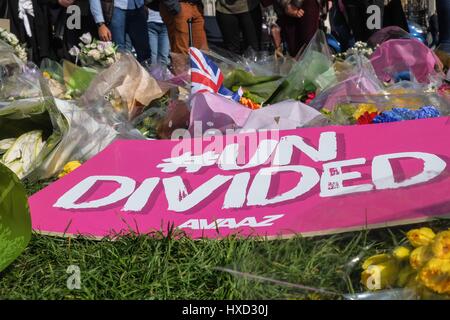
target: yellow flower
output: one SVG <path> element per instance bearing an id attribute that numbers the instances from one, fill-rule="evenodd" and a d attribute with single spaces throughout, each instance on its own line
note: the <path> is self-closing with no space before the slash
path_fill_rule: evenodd
<path id="1" fill-rule="evenodd" d="M 450 260 L 444 259 L 433 258 L 426 264 L 419 274 L 420 281 L 428 288 L 438 293 L 443 294 L 450 294 Z"/>
<path id="2" fill-rule="evenodd" d="M 383 262 L 371 265 L 368 266 L 361 274 L 361 282 L 367 289 L 372 290 L 379 290 L 394 286 L 397 280 L 397 276 L 399 272 L 399 265 L 397 261 L 391 257 L 391 258 Z"/>
<path id="3" fill-rule="evenodd" d="M 80 166 L 81 166 L 81 163 L 78 161 L 70 161 L 64 166 L 63 171 L 57 176 L 60 178 L 70 173 L 76 169 Z"/>
<path id="4" fill-rule="evenodd" d="M 43 77 L 47 79 L 51 79 L 51 76 L 49 72 L 45 71 L 43 73 Z"/>
<path id="5" fill-rule="evenodd" d="M 370 257 L 365 260 L 362 266 L 363 270 L 361 274 L 361 282 L 367 289 L 372 290 L 378 290 L 386 288 L 394 285 L 396 281 L 399 268 L 399 264 L 397 260 L 392 256 L 388 254 L 379 254 Z"/>
<path id="6" fill-rule="evenodd" d="M 407 260 L 409 258 L 411 251 L 410 249 L 403 246 L 399 246 L 393 250 L 393 256 L 397 259 L 401 261 Z"/>
<path id="7" fill-rule="evenodd" d="M 378 113 L 378 109 L 374 106 L 370 104 L 360 104 L 356 111 L 353 114 L 354 119 L 358 119 L 367 112 L 367 113 L 371 114 L 372 113 Z"/>
<path id="8" fill-rule="evenodd" d="M 367 270 L 369 266 L 378 264 L 386 261 L 390 259 L 390 255 L 386 254 L 377 254 L 379 255 L 374 255 L 368 258 L 364 261 L 362 266 L 363 270 Z"/>
<path id="9" fill-rule="evenodd" d="M 450 259 L 450 231 L 444 231 L 437 234 L 439 235 L 436 236 L 432 245 L 432 250 L 435 256 L 436 257 L 442 259 Z"/>
<path id="10" fill-rule="evenodd" d="M 415 247 L 425 246 L 431 243 L 431 242 L 434 238 L 436 236 L 434 232 L 429 228 L 423 227 L 424 228 L 409 230 L 411 231 L 407 232 L 407 237 L 411 244 Z"/>
<path id="11" fill-rule="evenodd" d="M 402 268 L 398 274 L 397 282 L 397 286 L 401 287 L 405 287 L 412 277 L 416 275 L 416 271 L 411 267 L 412 266 L 406 265 L 403 269 Z"/>
<path id="12" fill-rule="evenodd" d="M 423 246 L 415 249 L 411 252 L 410 259 L 410 263 L 411 267 L 417 270 L 419 269 L 427 263 L 433 256 L 431 249 L 429 246 Z"/>
<path id="13" fill-rule="evenodd" d="M 331 111 L 325 108 L 323 108 L 319 111 L 323 114 L 326 115 L 331 115 Z"/>

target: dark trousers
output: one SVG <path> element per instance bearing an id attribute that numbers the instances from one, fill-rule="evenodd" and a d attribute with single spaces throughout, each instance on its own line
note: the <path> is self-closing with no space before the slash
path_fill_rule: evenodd
<path id="1" fill-rule="evenodd" d="M 450 53 L 450 0 L 437 0 L 437 11 L 439 23 L 439 29 L 440 49 Z"/>
<path id="2" fill-rule="evenodd" d="M 8 5 L 7 1 L 0 1 L 0 18 L 7 18 L 7 3 Z"/>
<path id="3" fill-rule="evenodd" d="M 404 13 L 401 1 L 399 0 L 391 0 L 389 4 L 384 7 L 383 18 L 383 27 L 393 26 L 397 26 L 401 28 L 407 32 L 409 32 L 409 29 L 405 13 Z"/>
<path id="4" fill-rule="evenodd" d="M 294 57 L 298 54 L 299 50 L 306 46 L 311 40 L 319 28 L 319 24 L 320 8 L 317 0 L 304 0 L 302 8 L 305 12 L 303 17 L 299 18 L 295 18 L 284 15 L 280 17 L 278 22 L 281 28 L 283 38 L 287 45 L 289 54 Z"/>
<path id="5" fill-rule="evenodd" d="M 367 13 L 367 7 L 372 4 L 370 0 L 344 0 L 343 2 L 345 6 L 348 24 L 351 30 L 356 41 L 362 41 L 366 42 L 373 33 L 373 31 L 368 29 L 367 25 L 367 21 L 369 17 Z"/>
<path id="6" fill-rule="evenodd" d="M 216 13 L 217 22 L 221 31 L 225 47 L 232 52 L 236 54 L 241 54 L 241 52 L 249 47 L 256 51 L 260 51 L 262 20 L 262 13 L 260 7 L 258 6 L 251 11 L 239 14 L 226 14 L 219 12 Z M 241 45 L 241 33 L 243 34 L 244 40 L 244 45 L 242 49 Z"/>
<path id="7" fill-rule="evenodd" d="M 350 29 L 345 18 L 344 14 L 340 11 L 338 0 L 333 0 L 333 4 L 329 14 L 330 18 L 331 32 L 334 37 L 340 42 L 342 51 L 345 51 L 354 45 L 354 40 Z"/>
<path id="8" fill-rule="evenodd" d="M 112 35 L 113 41 L 118 45 L 119 49 L 126 50 L 126 34 L 128 34 L 130 38 L 137 55 L 137 60 L 140 62 L 147 60 L 151 58 L 151 54 L 149 42 L 147 19 L 148 16 L 146 7 L 145 6 L 134 10 L 123 10 L 116 7 L 114 8 L 112 20 L 110 24 L 110 28 Z"/>
<path id="9" fill-rule="evenodd" d="M 384 0 L 343 0 L 344 3 L 348 22 L 356 41 L 361 41 L 366 42 L 372 34 L 378 31 L 377 29 L 368 29 L 367 22 L 370 16 L 367 12 L 368 5 L 378 5 L 380 8 L 382 27 L 393 26 L 397 26 L 409 32 L 406 18 L 400 0 L 393 0 L 386 6 L 384 6 Z"/>

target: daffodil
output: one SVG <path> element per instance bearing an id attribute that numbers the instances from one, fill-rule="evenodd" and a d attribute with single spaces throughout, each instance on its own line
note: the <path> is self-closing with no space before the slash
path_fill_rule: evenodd
<path id="1" fill-rule="evenodd" d="M 81 164 L 79 161 L 70 161 L 64 166 L 63 171 L 57 176 L 60 178 L 70 173 L 82 165 Z"/>
<path id="2" fill-rule="evenodd" d="M 368 258 L 364 261 L 362 266 L 363 270 L 367 270 L 369 266 L 378 264 L 386 261 L 390 259 L 390 255 L 386 254 L 377 254 L 379 255 L 374 255 Z"/>
<path id="3" fill-rule="evenodd" d="M 432 251 L 436 258 L 445 259 L 450 259 L 450 231 L 444 231 L 437 234 L 439 235 L 436 236 L 432 245 Z"/>
<path id="4" fill-rule="evenodd" d="M 391 255 L 387 254 L 379 254 L 370 257 L 365 260 L 362 266 L 363 270 L 361 277 L 361 282 L 367 289 L 372 290 L 378 290 L 393 286 L 396 282 L 397 276 L 399 269 L 399 264 L 397 260 Z"/>
<path id="5" fill-rule="evenodd" d="M 403 246 L 399 246 L 394 249 L 392 254 L 396 259 L 400 261 L 404 261 L 408 259 L 410 255 L 411 251 L 409 248 Z"/>
<path id="6" fill-rule="evenodd" d="M 43 74 L 43 77 L 47 79 L 51 79 L 51 76 L 49 72 L 45 71 L 41 74 Z"/>
<path id="7" fill-rule="evenodd" d="M 424 228 L 410 230 L 406 235 L 411 244 L 415 247 L 425 246 L 431 243 L 436 235 L 435 234 L 430 228 L 422 227 Z"/>
<path id="8" fill-rule="evenodd" d="M 389 259 L 383 262 L 378 263 L 369 265 L 361 274 L 361 282 L 367 289 L 372 290 L 379 290 L 394 286 L 396 282 L 399 271 L 399 264 L 393 257 L 389 257 Z"/>
<path id="9" fill-rule="evenodd" d="M 434 258 L 429 260 L 426 264 L 422 269 L 419 274 L 420 281 L 428 288 L 438 293 L 443 294 L 450 294 L 450 259 L 445 259 Z"/>
<path id="10" fill-rule="evenodd" d="M 413 277 L 416 275 L 416 271 L 409 265 L 407 265 L 399 271 L 397 281 L 397 286 L 401 287 L 405 287 L 407 284 L 411 279 Z"/>
<path id="11" fill-rule="evenodd" d="M 428 246 L 423 246 L 415 249 L 411 252 L 410 257 L 410 264 L 413 269 L 417 270 L 424 266 L 433 256 L 433 254 L 430 247 Z"/>

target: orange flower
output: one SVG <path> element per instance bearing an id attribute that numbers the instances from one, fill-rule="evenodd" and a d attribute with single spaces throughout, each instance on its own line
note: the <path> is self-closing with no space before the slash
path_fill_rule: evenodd
<path id="1" fill-rule="evenodd" d="M 252 101 L 251 99 L 243 97 L 241 97 L 240 102 L 243 105 L 253 110 L 255 110 L 261 108 L 261 105 Z"/>

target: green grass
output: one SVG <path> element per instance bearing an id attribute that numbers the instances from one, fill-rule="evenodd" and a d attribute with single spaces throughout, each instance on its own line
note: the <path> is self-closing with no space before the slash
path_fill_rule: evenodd
<path id="1" fill-rule="evenodd" d="M 179 238 L 155 236 L 126 236 L 114 241 L 107 240 L 97 241 L 85 239 L 68 239 L 34 235 L 31 242 L 23 254 L 0 275 L 0 299 L 321 299 L 326 298 L 341 299 L 343 293 L 360 292 L 358 262 L 350 263 L 353 259 L 363 257 L 394 246 L 404 241 L 404 233 L 412 227 L 402 227 L 349 233 L 325 237 L 307 238 L 297 237 L 285 240 L 242 239 L 231 237 L 221 241 L 207 240 L 194 240 L 184 237 Z M 81 290 L 69 290 L 66 285 L 69 275 L 65 272 L 70 264 L 79 266 L 81 273 Z M 231 274 L 220 268 L 239 271 L 243 273 L 284 282 L 283 284 Z M 448 229 L 450 225 L 448 219 L 432 223 L 437 230 Z M 326 292 L 302 289 L 301 285 L 326 290 Z M 28 185 L 30 193 L 40 188 L 34 185 L 32 191 Z"/>

